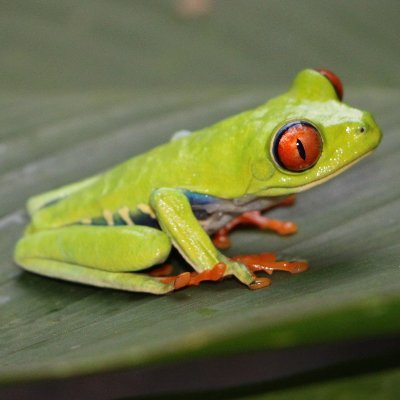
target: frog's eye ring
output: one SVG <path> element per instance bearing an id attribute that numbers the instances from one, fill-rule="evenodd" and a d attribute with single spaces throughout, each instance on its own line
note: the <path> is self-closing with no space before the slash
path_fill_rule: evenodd
<path id="1" fill-rule="evenodd" d="M 331 71 L 327 69 L 316 69 L 316 71 L 327 78 L 330 82 L 334 88 L 337 95 L 337 96 L 341 102 L 343 98 L 343 85 L 339 77 Z"/>
<path id="2" fill-rule="evenodd" d="M 305 121 L 295 121 L 287 124 L 280 129 L 277 133 L 274 140 L 272 149 L 275 160 L 281 167 L 289 171 L 296 172 L 300 172 L 310 168 L 317 162 L 322 152 L 322 139 L 320 134 L 316 127 L 310 123 Z"/>

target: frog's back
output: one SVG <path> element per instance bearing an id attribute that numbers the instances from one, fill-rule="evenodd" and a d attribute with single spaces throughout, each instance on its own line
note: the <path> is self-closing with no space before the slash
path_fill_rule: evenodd
<path id="1" fill-rule="evenodd" d="M 246 136 L 245 141 L 250 140 L 248 130 L 244 129 L 242 135 L 238 125 L 233 124 L 231 119 L 190 135 L 167 143 L 135 157 L 119 165 L 105 173 L 30 199 L 28 206 L 32 216 L 32 224 L 35 230 L 91 221 L 107 222 L 111 217 L 115 223 L 115 214 L 122 213 L 127 219 L 127 213 L 144 212 L 151 216 L 151 211 L 148 205 L 150 193 L 155 189 L 161 187 L 177 187 L 201 193 L 225 197 L 241 197 L 245 184 L 234 185 L 240 178 L 247 179 L 247 163 L 243 162 L 244 152 L 237 152 L 239 136 Z M 242 147 L 247 148 L 245 143 Z"/>

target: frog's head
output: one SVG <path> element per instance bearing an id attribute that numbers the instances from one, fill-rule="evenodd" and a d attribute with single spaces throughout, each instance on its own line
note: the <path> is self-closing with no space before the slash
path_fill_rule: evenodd
<path id="1" fill-rule="evenodd" d="M 259 159 L 254 163 L 252 173 L 260 195 L 280 195 L 302 191 L 327 180 L 343 171 L 368 154 L 380 143 L 381 132 L 370 113 L 350 107 L 342 102 L 343 89 L 340 80 L 332 72 L 325 70 L 304 70 L 298 74 L 291 88 L 287 93 L 272 100 L 258 110 L 264 125 L 263 130 L 267 137 L 267 145 L 264 150 L 267 154 L 266 166 L 261 164 Z"/>

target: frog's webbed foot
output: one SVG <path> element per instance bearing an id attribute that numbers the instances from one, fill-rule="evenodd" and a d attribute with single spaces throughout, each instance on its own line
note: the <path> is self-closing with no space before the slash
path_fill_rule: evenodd
<path id="1" fill-rule="evenodd" d="M 270 279 L 266 277 L 259 277 L 255 275 L 255 272 L 264 272 L 270 275 L 276 270 L 285 271 L 295 274 L 303 272 L 307 270 L 309 266 L 306 261 L 286 261 L 282 260 L 278 261 L 276 255 L 273 253 L 259 253 L 261 254 L 243 255 L 232 257 L 232 260 L 244 264 L 254 275 L 254 281 L 247 285 L 248 287 L 253 290 L 264 288 L 268 286 L 272 283 Z"/>
<path id="2" fill-rule="evenodd" d="M 241 255 L 233 257 L 232 260 L 245 264 L 250 271 L 254 273 L 261 271 L 271 275 L 275 270 L 286 271 L 295 274 L 303 272 L 307 270 L 309 266 L 306 261 L 278 261 L 276 255 L 273 253 L 259 253 L 261 254 L 245 255 Z M 251 289 L 258 289 L 267 286 L 262 280 L 269 279 L 267 278 L 261 278 L 257 277 L 254 282 L 247 286 Z"/>
<path id="3" fill-rule="evenodd" d="M 166 284 L 174 283 L 174 291 L 185 287 L 192 286 L 198 286 L 201 282 L 206 281 L 218 281 L 223 279 L 227 267 L 225 263 L 221 262 L 210 269 L 204 270 L 201 272 L 184 272 L 175 276 L 169 276 L 161 278 L 161 282 Z"/>
<path id="4" fill-rule="evenodd" d="M 250 211 L 242 214 L 231 221 L 213 235 L 213 243 L 218 248 L 228 248 L 230 245 L 229 233 L 239 225 L 250 225 L 255 226 L 261 229 L 269 229 L 280 235 L 289 235 L 295 233 L 297 230 L 297 225 L 290 221 L 284 221 L 268 218 L 263 216 L 260 211 Z"/>

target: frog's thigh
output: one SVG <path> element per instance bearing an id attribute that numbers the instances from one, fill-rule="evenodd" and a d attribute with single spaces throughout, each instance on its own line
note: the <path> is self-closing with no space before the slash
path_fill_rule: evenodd
<path id="1" fill-rule="evenodd" d="M 132 273 L 127 271 L 138 271 L 163 262 L 167 257 L 171 248 L 170 240 L 164 233 L 156 229 L 142 226 L 126 226 L 116 227 L 75 225 L 36 233 L 23 237 L 17 244 L 15 255 L 16 262 L 27 270 L 51 277 L 98 286 L 124 290 L 157 293 L 161 294 L 173 290 L 173 284 L 163 284 L 159 279 L 143 274 Z"/>

